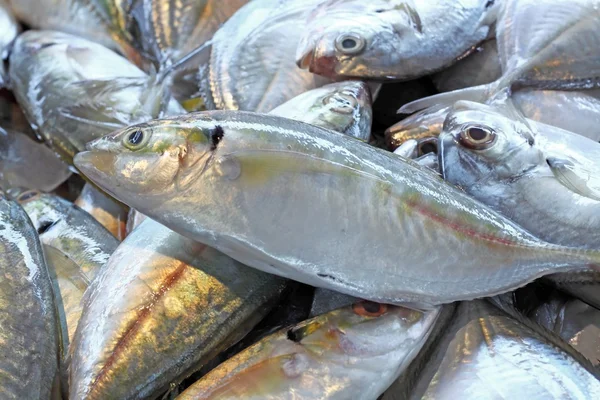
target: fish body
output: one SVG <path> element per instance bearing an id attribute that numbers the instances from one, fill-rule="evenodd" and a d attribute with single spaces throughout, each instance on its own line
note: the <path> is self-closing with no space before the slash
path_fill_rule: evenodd
<path id="1" fill-rule="evenodd" d="M 6 199 L 3 194 L 0 199 L 0 349 L 2 355 L 0 359 L 0 397 L 4 399 L 50 399 L 58 369 L 58 336 L 57 321 L 52 291 L 52 286 L 44 258 L 43 251 L 35 230 L 25 212 L 16 202 Z"/>
<path id="2" fill-rule="evenodd" d="M 123 240 L 126 235 L 126 225 L 128 217 L 128 208 L 121 203 L 115 200 L 90 184 L 86 182 L 79 196 L 73 203 L 93 217 L 118 239 Z"/>
<path id="3" fill-rule="evenodd" d="M 85 143 L 123 126 L 159 116 L 147 108 L 154 100 L 146 87 L 150 81 L 147 75 L 124 58 L 103 46 L 68 34 L 51 31 L 27 31 L 17 39 L 11 57 L 11 79 L 16 97 L 34 130 L 67 161 L 71 163 L 73 154 L 85 148 Z M 169 101 L 168 112 L 178 113 L 182 110 L 176 102 Z"/>
<path id="4" fill-rule="evenodd" d="M 168 389 L 172 382 L 178 383 L 222 351 L 239 340 L 268 312 L 283 288 L 283 280 L 247 267 L 209 247 L 186 238 L 151 220 L 147 219 L 121 243 L 86 295 L 83 314 L 74 340 L 71 366 L 70 399 L 103 399 L 109 397 L 124 399 L 155 397 Z"/>
<path id="5" fill-rule="evenodd" d="M 406 367 L 418 352 L 426 339 L 438 314 L 437 310 L 425 314 L 401 307 L 389 306 L 368 302 L 364 302 L 336 310 L 283 330 L 269 336 L 220 365 L 177 397 L 181 400 L 202 398 L 221 399 L 348 399 L 376 399 Z"/>
<path id="6" fill-rule="evenodd" d="M 207 109 L 244 110 L 262 112 L 267 112 L 300 94 L 330 82 L 329 80 L 298 69 L 294 62 L 294 56 L 301 33 L 296 27 L 305 21 L 311 9 L 324 0 L 258 0 L 249 3 L 238 10 L 215 34 L 212 41 L 212 49 L 209 66 L 201 71 L 203 76 L 202 91 Z"/>
<path id="7" fill-rule="evenodd" d="M 0 68 L 0 88 L 8 85 L 8 74 L 6 70 L 4 62 L 8 59 L 11 45 L 20 31 L 19 25 L 12 13 L 10 6 L 5 0 L 0 0 L 0 58 L 3 62 Z"/>
<path id="8" fill-rule="evenodd" d="M 421 167 L 398 156 L 324 129 L 284 118 L 245 112 L 213 111 L 154 121 L 122 130 L 88 144 L 89 151 L 78 154 L 76 164 L 85 175 L 121 201 L 184 235 L 214 247 L 247 265 L 314 286 L 327 288 L 369 300 L 400 304 L 411 303 L 426 307 L 459 299 L 470 299 L 510 290 L 545 274 L 595 265 L 599 252 L 566 248 L 542 242 L 521 228 Z M 395 238 L 400 234 L 404 237 L 400 244 Z"/>
<path id="9" fill-rule="evenodd" d="M 384 0 L 365 1 L 357 0 L 327 0 L 318 5 L 307 20 L 308 28 L 302 37 L 296 55 L 298 65 L 314 73 L 329 77 L 347 77 L 383 80 L 410 80 L 441 70 L 472 51 L 489 36 L 499 7 L 493 2 L 481 0 L 464 0 L 459 2 L 447 0 L 426 1 Z"/>
<path id="10" fill-rule="evenodd" d="M 301 94 L 272 110 L 269 114 L 285 117 L 340 132 L 365 141 L 369 141 L 372 121 L 372 113 L 370 89 L 366 83 L 359 81 L 345 81 L 329 84 L 319 88 L 313 89 Z"/>
<path id="11" fill-rule="evenodd" d="M 60 160 L 50 149 L 43 144 L 36 142 L 24 134 L 10 130 L 0 129 L 0 186 L 6 190 L 12 187 L 25 187 L 29 189 L 38 189 L 44 191 L 52 191 L 70 177 L 71 173 L 67 165 Z"/>

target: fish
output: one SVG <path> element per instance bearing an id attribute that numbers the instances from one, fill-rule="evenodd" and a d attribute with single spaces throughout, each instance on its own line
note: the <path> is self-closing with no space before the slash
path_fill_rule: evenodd
<path id="1" fill-rule="evenodd" d="M 0 68 L 0 87 L 4 87 L 8 86 L 8 73 L 6 69 L 6 63 L 13 42 L 20 32 L 20 27 L 17 21 L 13 15 L 9 4 L 4 0 L 0 0 L 0 57 L 2 61 Z"/>
<path id="2" fill-rule="evenodd" d="M 21 21 L 34 29 L 47 30 L 56 30 L 75 35 L 91 40 L 107 47 L 118 48 L 116 44 L 93 3 L 93 0 L 8 0 L 16 17 Z"/>
<path id="3" fill-rule="evenodd" d="M 88 151 L 77 154 L 75 164 L 84 175 L 117 199 L 183 235 L 216 248 L 246 265 L 310 285 L 329 289 L 372 301 L 426 308 L 453 301 L 487 296 L 517 288 L 545 274 L 595 266 L 600 260 L 600 252 L 554 245 L 540 240 L 517 225 L 411 161 L 343 135 L 304 123 L 280 117 L 240 111 L 211 111 L 152 121 L 115 132 L 88 144 Z M 401 233 L 403 241 L 395 240 Z"/>
<path id="4" fill-rule="evenodd" d="M 359 302 L 360 299 L 337 292 L 320 288 L 316 288 L 314 294 L 313 300 L 310 312 L 310 317 L 314 317 L 334 310 L 346 306 Z"/>
<path id="5" fill-rule="evenodd" d="M 134 209 L 130 209 L 127 219 L 126 228 L 127 235 L 128 235 L 148 217 Z"/>
<path id="6" fill-rule="evenodd" d="M 62 334 L 62 361 L 66 364 L 69 346 L 72 341 L 82 310 L 81 300 L 85 291 L 118 246 L 118 240 L 90 215 L 72 203 L 56 195 L 32 190 L 21 190 L 13 187 L 9 192 L 19 203 L 27 213 L 43 245 L 49 270 L 57 291 L 55 293 L 56 301 Z"/>
<path id="7" fill-rule="evenodd" d="M 91 184 L 86 183 L 74 203 L 76 205 L 89 214 L 97 221 L 101 224 L 114 236 L 121 241 L 124 239 L 127 233 L 126 228 L 129 210 L 126 206 L 102 192 Z"/>
<path id="8" fill-rule="evenodd" d="M 0 196 L 0 350 L 2 356 L 0 360 L 0 396 L 4 399 L 23 399 L 27 398 L 48 399 L 56 392 L 55 384 L 58 376 L 58 341 L 57 318 L 53 301 L 52 286 L 44 258 L 43 251 L 35 229 L 24 211 L 17 202 L 8 199 L 3 192 Z"/>
<path id="9" fill-rule="evenodd" d="M 313 89 L 299 95 L 272 110 L 269 114 L 285 117 L 340 132 L 365 141 L 370 139 L 372 120 L 371 94 L 368 86 L 365 82 L 357 81 L 344 81 L 326 85 L 319 88 Z"/>
<path id="10" fill-rule="evenodd" d="M 423 364 L 420 373 L 414 377 L 409 389 L 397 386 L 394 391 L 385 393 L 382 400 L 405 399 L 456 399 L 468 394 L 469 398 L 486 399 L 508 398 L 549 399 L 583 399 L 596 398 L 600 393 L 598 374 L 590 363 L 556 335 L 521 318 L 510 315 L 484 300 L 459 303 L 452 320 L 428 355 L 419 355 L 428 361 Z"/>
<path id="11" fill-rule="evenodd" d="M 283 279 L 248 268 L 216 250 L 186 238 L 150 219 L 145 219 L 119 246 L 90 288 L 84 300 L 84 310 L 73 341 L 69 399 L 136 398 L 154 398 L 185 378 L 223 350 L 239 340 L 271 309 L 284 287 Z"/>
<path id="12" fill-rule="evenodd" d="M 84 149 L 87 142 L 121 127 L 163 115 L 184 113 L 181 106 L 155 85 L 155 81 L 120 55 L 98 44 L 64 33 L 52 31 L 27 31 L 16 40 L 10 59 L 11 64 L 10 73 L 15 95 L 32 127 L 67 163 L 71 164 L 73 155 Z M 169 101 L 163 99 L 163 94 L 168 97 Z M 163 104 L 166 108 L 163 114 Z"/>
<path id="13" fill-rule="evenodd" d="M 296 27 L 304 22 L 312 8 L 324 0 L 254 0 L 239 9 L 213 36 L 209 66 L 198 69 L 201 76 L 200 91 L 207 109 L 232 110 L 244 110 L 262 112 L 268 112 L 296 96 L 307 91 L 331 82 L 331 80 L 317 76 L 297 68 L 294 62 L 294 56 L 301 33 Z"/>
<path id="14" fill-rule="evenodd" d="M 416 355 L 429 334 L 438 314 L 437 310 L 424 313 L 401 307 L 379 304 L 366 301 L 342 308 L 282 330 L 264 339 L 220 365 L 180 394 L 177 399 L 182 400 L 203 398 L 220 399 L 244 398 L 249 399 L 276 399 L 289 397 L 292 392 L 295 399 L 332 399 L 347 398 L 376 399 L 394 380 Z"/>
<path id="15" fill-rule="evenodd" d="M 0 186 L 6 190 L 12 187 L 25 187 L 29 189 L 37 189 L 47 192 L 55 189 L 70 177 L 71 173 L 67 164 L 63 162 L 46 146 L 33 140 L 25 134 L 8 129 L 0 128 Z"/>
<path id="16" fill-rule="evenodd" d="M 296 52 L 296 61 L 299 67 L 330 78 L 357 78 L 379 80 L 410 80 L 442 70 L 475 50 L 478 44 L 490 37 L 499 9 L 498 2 L 481 0 L 466 0 L 459 3 L 449 0 L 423 1 L 401 0 L 377 0 L 366 2 L 358 0 L 326 0 L 317 5 L 306 21 L 307 29 L 303 34 Z"/>

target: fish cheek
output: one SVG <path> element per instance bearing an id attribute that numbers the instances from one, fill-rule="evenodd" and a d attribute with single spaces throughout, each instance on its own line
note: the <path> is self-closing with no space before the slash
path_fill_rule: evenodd
<path id="1" fill-rule="evenodd" d="M 118 184 L 124 188 L 139 193 L 161 192 L 170 186 L 174 180 L 179 168 L 178 156 L 167 151 L 162 154 L 146 154 L 140 157 L 135 155 L 120 157 L 115 165 L 115 169 L 118 177 Z"/>

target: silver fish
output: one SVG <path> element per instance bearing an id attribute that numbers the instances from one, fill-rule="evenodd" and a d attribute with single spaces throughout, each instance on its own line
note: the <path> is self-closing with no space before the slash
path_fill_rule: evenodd
<path id="1" fill-rule="evenodd" d="M 24 134 L 0 128 L 0 187 L 7 189 L 14 187 L 25 187 L 29 189 L 38 189 L 44 191 L 51 191 L 68 179 L 71 173 L 67 165 L 60 160 L 49 148 L 42 144 L 34 141 Z"/>
<path id="2" fill-rule="evenodd" d="M 83 314 L 73 342 L 70 383 L 70 399 L 139 398 L 153 398 L 168 389 L 171 383 L 181 381 L 219 353 L 240 339 L 268 312 L 285 285 L 280 278 L 251 269 L 215 250 L 186 238 L 151 220 L 147 219 L 121 243 L 86 295 Z"/>
<path id="3" fill-rule="evenodd" d="M 10 47 L 20 31 L 19 25 L 13 15 L 9 4 L 7 4 L 5 0 L 0 0 L 0 60 L 2 61 L 2 65 L 0 65 L 0 88 L 8 85 L 8 74 L 5 67 L 5 63 L 8 59 Z"/>
<path id="4" fill-rule="evenodd" d="M 74 203 L 93 217 L 118 239 L 123 240 L 126 235 L 126 227 L 129 209 L 124 205 L 90 184 L 86 183 Z"/>
<path id="5" fill-rule="evenodd" d="M 416 355 L 429 334 L 438 314 L 437 310 L 425 314 L 404 308 L 368 302 L 359 302 L 352 306 L 339 309 L 303 322 L 269 336 L 220 365 L 182 393 L 177 399 L 186 400 L 203 398 L 220 399 L 356 399 L 376 399 L 406 367 Z"/>
<path id="6" fill-rule="evenodd" d="M 116 198 L 176 231 L 214 247 L 247 265 L 314 286 L 327 288 L 370 300 L 400 304 L 411 303 L 425 307 L 462 299 L 470 299 L 510 290 L 545 274 L 594 265 L 600 261 L 600 251 L 575 249 L 552 245 L 538 239 L 508 220 L 417 165 L 398 156 L 328 130 L 280 117 L 235 111 L 213 111 L 154 121 L 121 130 L 88 144 L 89 151 L 77 154 L 75 163 L 84 174 Z M 401 233 L 403 241 L 395 240 Z"/>
<path id="7" fill-rule="evenodd" d="M 371 96 L 369 87 L 366 83 L 358 81 L 345 81 L 334 83 L 302 93 L 271 111 L 269 114 L 285 117 L 336 131 L 366 141 L 370 138 L 372 119 Z"/>
<path id="8" fill-rule="evenodd" d="M 68 34 L 51 31 L 27 31 L 16 40 L 10 60 L 11 64 L 10 72 L 15 94 L 33 128 L 69 163 L 76 152 L 82 150 L 87 142 L 126 125 L 147 120 L 162 115 L 163 93 L 160 87 L 154 87 L 152 79 L 124 58 L 100 45 Z M 166 114 L 179 114 L 185 111 L 172 99 L 167 104 Z"/>
<path id="9" fill-rule="evenodd" d="M 460 303 L 449 325 L 444 331 L 417 376 L 413 378 L 411 390 L 407 393 L 406 388 L 396 387 L 384 395 L 383 400 L 402 399 L 455 399 L 464 397 L 482 399 L 590 399 L 600 397 L 600 383 L 597 373 L 591 364 L 558 337 L 538 326 L 533 325 L 522 318 L 517 319 L 483 300 Z"/>
<path id="10" fill-rule="evenodd" d="M 0 198 L 0 351 L 2 355 L 0 359 L 0 397 L 4 399 L 50 399 L 58 372 L 58 331 L 56 323 L 57 319 L 53 299 L 52 288 L 41 245 L 36 232 L 25 212 L 16 202 L 9 200 L 2 194 Z"/>
<path id="11" fill-rule="evenodd" d="M 441 70 L 472 51 L 477 45 L 488 37 L 499 7 L 493 1 L 479 0 L 466 0 L 459 2 L 448 0 L 422 1 L 404 0 L 328 0 L 321 3 L 306 20 L 308 28 L 303 35 L 296 54 L 297 65 L 317 74 L 329 77 L 353 77 L 383 80 L 410 80 Z"/>
<path id="12" fill-rule="evenodd" d="M 311 9 L 324 0 L 253 0 L 236 12 L 213 37 L 210 63 L 208 68 L 201 70 L 203 76 L 202 93 L 208 109 L 245 110 L 263 112 L 267 112 L 302 93 L 330 82 L 326 79 L 298 69 L 294 62 L 294 56 L 301 33 L 296 27 L 305 21 Z"/>

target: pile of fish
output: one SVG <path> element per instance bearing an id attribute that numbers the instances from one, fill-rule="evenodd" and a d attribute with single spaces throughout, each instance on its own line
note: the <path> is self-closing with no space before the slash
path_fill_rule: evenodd
<path id="1" fill-rule="evenodd" d="M 600 0 L 0 0 L 0 301 L 0 399 L 600 399 Z"/>

